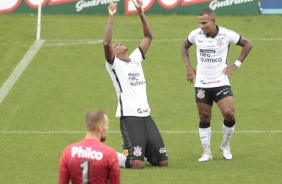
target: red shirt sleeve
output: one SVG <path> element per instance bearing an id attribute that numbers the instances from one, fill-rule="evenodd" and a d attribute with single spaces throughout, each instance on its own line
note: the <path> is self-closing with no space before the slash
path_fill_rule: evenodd
<path id="1" fill-rule="evenodd" d="M 70 178 L 70 177 L 67 167 L 67 163 L 66 159 L 67 160 L 66 156 L 67 154 L 66 155 L 67 150 L 65 149 L 62 154 L 61 159 L 60 157 L 59 171 L 58 184 L 69 184 Z"/>
<path id="2" fill-rule="evenodd" d="M 110 163 L 109 174 L 109 178 L 110 184 L 120 184 L 120 168 L 118 162 L 117 154 L 116 153 L 114 149 L 111 153 Z"/>
<path id="3" fill-rule="evenodd" d="M 59 174 L 58 184 L 69 184 L 69 176 L 68 172 L 66 172 L 60 171 Z"/>

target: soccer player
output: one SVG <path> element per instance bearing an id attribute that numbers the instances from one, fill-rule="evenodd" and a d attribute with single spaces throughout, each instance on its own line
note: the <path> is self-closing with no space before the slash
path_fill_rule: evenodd
<path id="1" fill-rule="evenodd" d="M 84 183 L 93 184 L 120 184 L 120 169 L 117 156 L 115 149 L 112 148 L 102 143 L 106 140 L 107 132 L 109 128 L 109 123 L 108 116 L 102 110 L 94 109 L 89 111 L 86 115 L 85 119 L 86 135 L 84 139 L 68 146 L 64 150 L 60 158 L 59 173 L 58 184 L 69 184 L 69 180 L 74 184 L 80 184 Z"/>
<path id="2" fill-rule="evenodd" d="M 137 10 L 142 23 L 143 33 L 144 36 L 139 46 L 129 55 L 128 53 L 128 49 L 123 43 L 111 43 L 112 37 L 112 29 L 113 23 L 117 9 L 117 5 L 111 1 L 108 10 L 108 21 L 104 35 L 104 49 L 106 61 L 106 68 L 111 78 L 116 91 L 118 101 L 118 105 L 116 113 L 116 117 L 120 117 L 120 128 L 124 143 L 125 155 L 118 153 L 120 167 L 123 167 L 135 169 L 141 169 L 145 167 L 145 158 L 154 166 L 168 166 L 168 159 L 165 145 L 157 127 L 150 115 L 150 110 L 147 99 L 146 88 L 146 82 L 141 64 L 150 46 L 152 39 L 152 32 L 142 7 L 142 0 L 134 0 L 133 2 Z"/>
<path id="3" fill-rule="evenodd" d="M 191 83 L 194 83 L 196 103 L 200 120 L 199 125 L 199 133 L 204 152 L 198 161 L 209 161 L 213 159 L 210 147 L 211 133 L 210 121 L 211 121 L 213 102 L 216 102 L 222 114 L 224 120 L 222 125 L 223 139 L 220 148 L 225 159 L 230 160 L 233 158 L 230 150 L 229 141 L 234 131 L 235 126 L 234 105 L 234 97 L 231 88 L 229 78 L 232 73 L 238 69 L 249 53 L 252 48 L 252 43 L 246 38 L 235 32 L 219 26 L 216 23 L 216 16 L 214 11 L 208 8 L 201 11 L 198 16 L 199 27 L 191 32 L 182 44 L 181 51 L 186 69 L 187 80 Z M 231 44 L 241 45 L 242 49 L 238 58 L 234 64 L 228 65 L 227 62 L 227 58 L 230 45 Z M 189 57 L 189 49 L 192 45 L 196 45 L 197 57 L 197 72 L 191 65 Z"/>

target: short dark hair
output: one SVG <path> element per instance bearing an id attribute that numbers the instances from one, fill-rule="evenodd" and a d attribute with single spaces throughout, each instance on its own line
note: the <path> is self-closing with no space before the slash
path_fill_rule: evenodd
<path id="1" fill-rule="evenodd" d="M 202 16 L 207 14 L 209 17 L 214 17 L 215 19 L 215 15 L 216 15 L 214 11 L 213 10 L 209 8 L 206 8 L 202 10 L 199 14 L 199 16 Z"/>

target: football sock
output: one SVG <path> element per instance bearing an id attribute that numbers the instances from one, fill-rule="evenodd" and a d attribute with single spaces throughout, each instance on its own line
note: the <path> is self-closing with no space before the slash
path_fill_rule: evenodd
<path id="1" fill-rule="evenodd" d="M 226 143 L 228 143 L 230 139 L 231 138 L 235 128 L 235 119 L 232 121 L 230 121 L 224 120 L 222 127 L 223 134 L 223 138 Z"/>
<path id="2" fill-rule="evenodd" d="M 117 152 L 116 151 L 117 155 L 120 168 L 121 167 L 125 168 L 126 166 L 126 162 L 127 158 L 124 154 Z"/>
<path id="3" fill-rule="evenodd" d="M 204 123 L 205 122 L 200 122 L 199 127 L 199 133 L 201 142 L 204 149 L 204 152 L 208 154 L 211 154 L 210 145 L 211 135 L 211 131 L 210 122 Z"/>
<path id="4" fill-rule="evenodd" d="M 130 159 L 128 157 L 125 161 L 125 168 L 131 168 Z"/>

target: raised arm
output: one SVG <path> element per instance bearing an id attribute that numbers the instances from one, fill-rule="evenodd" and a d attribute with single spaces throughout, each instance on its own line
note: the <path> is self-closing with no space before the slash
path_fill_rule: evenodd
<path id="1" fill-rule="evenodd" d="M 132 0 L 132 1 L 136 8 L 140 17 L 142 24 L 143 28 L 143 32 L 144 36 L 140 44 L 140 46 L 142 50 L 144 55 L 146 54 L 150 46 L 151 42 L 153 38 L 152 32 L 148 21 L 145 15 L 143 8 L 142 9 L 143 1 L 141 0 Z"/>
<path id="2" fill-rule="evenodd" d="M 113 62 L 115 54 L 111 44 L 112 38 L 112 28 L 114 19 L 117 9 L 117 4 L 112 2 L 111 0 L 110 1 L 108 9 L 108 24 L 107 22 L 106 29 L 104 35 L 104 47 L 105 57 L 108 63 L 113 64 Z"/>
<path id="3" fill-rule="evenodd" d="M 189 55 L 189 49 L 192 45 L 188 42 L 187 37 L 183 42 L 181 46 L 181 52 L 184 63 L 186 69 L 186 73 L 187 81 L 191 82 L 189 83 L 194 83 L 195 81 L 195 77 L 196 73 L 194 68 L 192 66 L 190 62 Z"/>
<path id="4" fill-rule="evenodd" d="M 252 49 L 252 45 L 251 41 L 246 38 L 242 36 L 240 42 L 237 44 L 242 47 L 242 49 L 240 55 L 235 63 L 226 67 L 224 71 L 225 73 L 226 74 L 231 75 L 234 71 L 238 69 L 245 59 L 251 50 Z"/>

